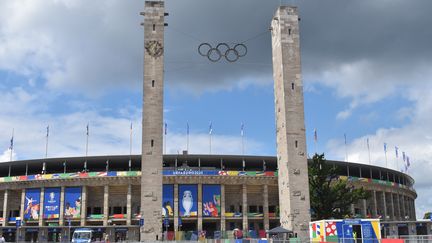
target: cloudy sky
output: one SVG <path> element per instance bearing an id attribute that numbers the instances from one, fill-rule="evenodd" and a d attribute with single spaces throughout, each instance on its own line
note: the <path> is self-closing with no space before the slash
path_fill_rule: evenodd
<path id="1" fill-rule="evenodd" d="M 10 140 L 14 129 L 14 159 L 42 158 L 45 154 L 46 126 L 50 126 L 48 157 L 67 156 L 81 156 L 85 154 L 86 124 L 90 123 L 89 155 L 128 154 L 130 126 L 133 122 L 133 153 L 139 153 L 142 90 L 143 34 L 139 12 L 143 10 L 143 1 L 100 0 L 96 1 L 73 0 L 6 0 L 0 3 L 0 161 L 8 161 Z M 383 143 L 388 143 L 388 167 L 401 170 L 402 160 L 396 161 L 394 147 L 397 146 L 409 156 L 412 164 L 408 172 L 416 181 L 418 218 L 431 209 L 432 197 L 430 175 L 432 171 L 432 55 L 431 0 L 404 1 L 400 0 L 326 1 L 285 1 L 281 2 L 299 5 L 301 17 L 301 40 L 308 152 L 325 152 L 327 158 L 345 160 L 345 147 L 350 162 L 369 163 L 366 141 L 369 137 L 372 164 L 386 166 Z M 168 125 L 167 153 L 176 153 L 186 148 L 186 123 L 190 124 L 190 153 L 209 153 L 208 137 L 209 121 L 213 123 L 212 152 L 219 154 L 241 154 L 240 123 L 245 123 L 245 154 L 275 155 L 275 135 L 270 36 L 268 29 L 273 14 L 281 0 L 166 0 L 167 22 L 165 50 L 165 118 Z M 245 41 L 249 53 L 235 63 L 211 63 L 197 54 L 197 46 L 204 41 L 215 45 L 220 42 L 237 43 Z M 316 127 L 319 141 L 314 146 L 313 131 Z M 344 146 L 344 132 L 347 136 L 347 147 Z"/>

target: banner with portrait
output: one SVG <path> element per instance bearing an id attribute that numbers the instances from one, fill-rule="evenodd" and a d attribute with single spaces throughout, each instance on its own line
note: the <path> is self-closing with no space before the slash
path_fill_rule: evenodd
<path id="1" fill-rule="evenodd" d="M 45 188 L 44 197 L 44 204 L 43 209 L 44 207 L 43 213 L 44 219 L 57 219 L 59 218 L 60 210 L 60 197 L 61 189 L 59 188 Z"/>
<path id="2" fill-rule="evenodd" d="M 179 212 L 181 217 L 197 217 L 197 189 L 198 189 L 197 185 L 179 185 L 179 199 L 178 197 L 179 203 Z"/>
<path id="3" fill-rule="evenodd" d="M 27 220 L 38 220 L 40 215 L 40 199 L 41 189 L 39 188 L 33 188 L 31 189 L 26 189 L 25 194 L 25 204 L 24 219 Z"/>
<path id="4" fill-rule="evenodd" d="M 208 217 L 219 217 L 221 214 L 221 186 L 219 185 L 203 185 L 202 191 L 203 193 L 202 200 L 202 204 L 203 216 Z"/>
<path id="5" fill-rule="evenodd" d="M 82 188 L 80 187 L 67 187 L 65 189 L 64 210 L 64 214 L 66 218 L 80 218 L 81 212 L 81 200 Z"/>
<path id="6" fill-rule="evenodd" d="M 162 211 L 162 216 L 165 217 L 173 217 L 174 215 L 174 209 L 173 211 L 174 203 L 174 185 L 172 184 L 166 184 L 164 185 L 163 186 L 163 192 Z"/>

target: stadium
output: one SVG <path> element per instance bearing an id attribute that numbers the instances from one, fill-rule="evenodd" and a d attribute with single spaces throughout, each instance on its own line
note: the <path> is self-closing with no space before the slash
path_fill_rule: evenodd
<path id="1" fill-rule="evenodd" d="M 120 155 L 112 156 L 57 158 L 15 161 L 0 164 L 0 180 L 1 230 L 7 241 L 52 241 L 57 242 L 67 239 L 75 229 L 84 227 L 94 229 L 96 241 L 108 235 L 111 241 L 136 241 L 140 239 L 141 155 Z M 239 229 L 244 237 L 259 238 L 267 236 L 265 231 L 280 225 L 279 212 L 278 173 L 276 157 L 265 156 L 213 155 L 191 155 L 186 153 L 178 155 L 163 155 L 163 194 L 162 205 L 164 237 L 170 240 L 195 240 L 199 238 L 234 238 L 233 229 Z M 369 165 L 336 161 L 327 161 L 341 170 L 339 179 L 348 180 L 354 187 L 362 187 L 371 192 L 372 197 L 352 206 L 352 215 L 361 218 L 380 218 L 382 222 L 382 235 L 395 235 L 427 234 L 432 226 L 423 223 L 415 222 L 415 201 L 417 194 L 413 188 L 414 180 L 409 175 L 390 169 Z"/>

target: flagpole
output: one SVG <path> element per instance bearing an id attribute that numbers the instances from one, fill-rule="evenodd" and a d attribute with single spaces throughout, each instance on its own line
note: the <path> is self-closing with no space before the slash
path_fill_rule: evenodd
<path id="1" fill-rule="evenodd" d="M 132 142 L 133 128 L 133 124 L 131 121 L 130 130 L 130 148 L 129 161 L 128 165 L 129 169 L 129 171 L 131 170 L 131 166 L 132 150 Z"/>
<path id="2" fill-rule="evenodd" d="M 86 173 L 87 169 L 87 165 L 88 149 L 89 133 L 89 124 L 88 122 L 86 129 L 86 152 L 85 159 L 84 170 Z"/>
<path id="3" fill-rule="evenodd" d="M 45 158 L 47 158 L 48 151 L 48 147 L 49 133 L 49 124 L 47 127 L 46 143 L 46 152 L 45 150 L 46 154 L 45 152 Z"/>
<path id="4" fill-rule="evenodd" d="M 386 168 L 388 168 L 387 152 L 387 145 L 388 144 L 384 143 L 384 148 L 385 156 Z"/>
<path id="5" fill-rule="evenodd" d="M 13 146 L 14 134 L 14 128 L 13 128 L 11 141 L 10 150 L 11 150 L 10 153 L 10 161 L 12 161 L 13 157 L 13 148 L 14 150 Z"/>
<path id="6" fill-rule="evenodd" d="M 371 164 L 370 148 L 369 142 L 369 138 L 367 138 L 367 144 L 368 154 L 369 160 L 369 164 Z"/>
<path id="7" fill-rule="evenodd" d="M 314 146 L 315 154 L 317 154 L 317 130 L 315 127 L 314 132 Z"/>
<path id="8" fill-rule="evenodd" d="M 399 149 L 396 145 L 395 147 L 396 161 L 396 170 L 399 170 Z"/>
<path id="9" fill-rule="evenodd" d="M 164 126 L 164 154 L 166 154 L 166 150 L 167 138 L 167 124 L 165 121 Z"/>
<path id="10" fill-rule="evenodd" d="M 346 133 L 344 133 L 344 138 L 345 152 L 345 161 L 348 162 L 347 146 L 347 140 Z"/>
<path id="11" fill-rule="evenodd" d="M 212 150 L 212 122 L 210 122 L 209 131 L 209 154 L 211 154 Z"/>
<path id="12" fill-rule="evenodd" d="M 187 121 L 187 151 L 189 154 L 189 124 Z"/>
<path id="13" fill-rule="evenodd" d="M 244 155 L 244 123 L 242 123 L 241 126 L 241 136 L 242 150 L 242 155 Z"/>

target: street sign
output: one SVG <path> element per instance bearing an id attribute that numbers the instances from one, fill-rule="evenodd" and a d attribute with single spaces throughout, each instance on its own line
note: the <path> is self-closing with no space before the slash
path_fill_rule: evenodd
<path id="1" fill-rule="evenodd" d="M 144 226 L 144 219 L 140 219 L 139 221 L 139 225 L 140 227 Z"/>
<path id="2" fill-rule="evenodd" d="M 22 220 L 16 219 L 16 228 L 19 228 L 20 227 L 22 222 L 20 221 Z"/>

